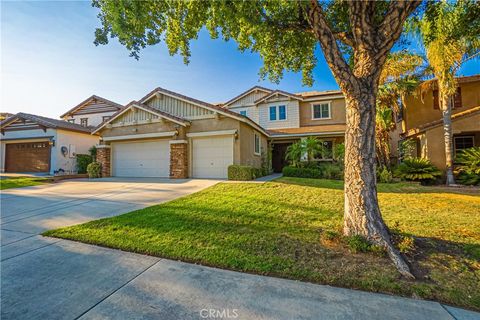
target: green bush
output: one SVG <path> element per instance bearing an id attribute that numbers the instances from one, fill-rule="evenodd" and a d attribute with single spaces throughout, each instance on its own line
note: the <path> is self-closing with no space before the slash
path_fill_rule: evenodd
<path id="1" fill-rule="evenodd" d="M 322 178 L 327 179 L 334 179 L 339 180 L 343 179 L 343 167 L 337 164 L 326 162 L 318 165 L 319 170 L 320 168 Z"/>
<path id="2" fill-rule="evenodd" d="M 284 176 L 289 177 L 311 178 L 320 179 L 336 179 L 338 180 L 343 179 L 343 168 L 338 164 L 326 162 L 322 163 L 305 163 L 302 167 L 298 167 L 288 166 L 283 168 L 282 172 Z"/>
<path id="3" fill-rule="evenodd" d="M 300 168 L 291 166 L 287 166 L 282 169 L 283 176 L 288 177 L 312 178 L 318 178 L 316 179 L 322 178 L 322 173 L 319 168 L 302 167 Z"/>
<path id="4" fill-rule="evenodd" d="M 255 168 L 251 166 L 239 165 L 230 165 L 228 168 L 228 179 L 230 180 L 243 181 L 247 181 L 255 179 L 263 176 L 267 174 L 266 170 L 262 168 Z"/>
<path id="5" fill-rule="evenodd" d="M 463 150 L 457 155 L 456 162 L 459 164 L 454 172 L 457 174 L 457 180 L 461 183 L 467 185 L 480 185 L 480 147 L 474 147 L 467 149 Z"/>
<path id="6" fill-rule="evenodd" d="M 91 155 L 85 154 L 77 154 L 76 157 L 77 168 L 77 172 L 80 174 L 84 174 L 87 173 L 87 166 L 92 162 L 92 158 Z"/>
<path id="7" fill-rule="evenodd" d="M 90 147 L 88 151 L 94 162 L 95 160 L 96 162 L 97 149 L 95 145 L 91 147 Z"/>
<path id="8" fill-rule="evenodd" d="M 406 158 L 402 163 L 398 165 L 395 172 L 398 177 L 405 180 L 414 181 L 419 181 L 423 183 L 427 183 L 433 181 L 442 175 L 441 171 L 433 165 L 431 164 L 429 160 L 421 158 Z"/>
<path id="9" fill-rule="evenodd" d="M 385 167 L 382 168 L 377 171 L 377 178 L 379 182 L 384 183 L 392 183 L 394 180 L 393 173 Z"/>
<path id="10" fill-rule="evenodd" d="M 89 176 L 89 178 L 100 178 L 101 176 L 101 171 L 102 167 L 100 163 L 96 162 L 91 162 L 93 163 L 88 164 L 87 168 L 87 172 Z"/>

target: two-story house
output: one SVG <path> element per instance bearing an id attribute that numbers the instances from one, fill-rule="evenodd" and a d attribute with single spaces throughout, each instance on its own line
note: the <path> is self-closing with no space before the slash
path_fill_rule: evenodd
<path id="1" fill-rule="evenodd" d="M 328 159 L 332 157 L 334 145 L 343 142 L 346 123 L 345 99 L 341 91 L 314 91 L 298 93 L 292 93 L 255 86 L 225 103 L 222 107 L 246 116 L 253 120 L 267 130 L 272 149 L 272 165 L 275 172 L 281 172 L 282 168 L 286 165 L 285 154 L 289 145 L 303 138 L 310 136 L 316 137 L 321 140 L 328 152 L 323 156 Z"/>
<path id="2" fill-rule="evenodd" d="M 11 114 L 0 123 L 1 137 L 1 151 L 0 160 L 1 166 L 0 171 L 11 173 L 43 173 L 52 175 L 76 172 L 76 154 L 88 154 L 88 149 L 99 143 L 99 136 L 91 134 L 94 127 L 105 121 L 114 113 L 124 107 L 109 100 L 93 95 L 62 115 L 63 120 L 49 118 L 37 115 L 23 113 Z"/>
<path id="3" fill-rule="evenodd" d="M 444 137 L 442 113 L 439 104 L 438 90 L 435 83 L 434 83 L 429 90 L 412 95 L 406 98 L 403 110 L 403 117 L 402 126 L 403 132 L 401 136 L 405 139 L 413 139 L 416 143 L 415 155 L 419 157 L 428 158 L 437 168 L 445 169 L 445 152 Z M 480 75 L 461 77 L 457 78 L 458 86 L 457 91 L 452 106 L 452 118 L 453 143 L 454 157 L 460 150 L 476 146 L 480 146 Z"/>
<path id="4" fill-rule="evenodd" d="M 296 141 L 309 136 L 321 138 L 325 147 L 331 151 L 324 154 L 325 158 L 331 158 L 334 144 L 343 141 L 345 126 L 345 105 L 343 95 L 338 91 L 310 92 L 294 94 L 277 90 L 272 90 L 257 86 L 252 88 L 223 104 L 215 105 L 161 88 L 152 91 L 138 101 L 133 101 L 95 129 L 92 133 L 101 135 L 102 143 L 97 148 L 98 159 L 102 164 L 104 176 L 138 177 L 207 178 L 227 178 L 227 167 L 232 164 L 246 165 L 260 167 L 268 161 L 268 149 L 273 148 L 272 160 L 275 171 L 279 172 L 285 164 L 285 154 L 287 147 Z"/>

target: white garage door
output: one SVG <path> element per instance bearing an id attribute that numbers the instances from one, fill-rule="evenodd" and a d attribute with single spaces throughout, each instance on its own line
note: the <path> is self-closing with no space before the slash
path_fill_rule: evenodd
<path id="1" fill-rule="evenodd" d="M 193 150 L 192 155 L 192 173 L 194 178 L 227 178 L 227 169 L 229 165 L 233 164 L 233 136 L 229 135 L 230 136 L 196 138 L 192 139 Z"/>
<path id="2" fill-rule="evenodd" d="M 144 142 L 112 143 L 112 155 L 113 175 L 120 177 L 169 177 L 169 167 L 170 161 L 169 146 L 169 142 L 164 140 L 165 141 L 148 141 Z"/>

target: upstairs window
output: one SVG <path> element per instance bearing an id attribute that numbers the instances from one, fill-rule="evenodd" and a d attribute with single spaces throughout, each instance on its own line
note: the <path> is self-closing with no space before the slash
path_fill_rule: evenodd
<path id="1" fill-rule="evenodd" d="M 68 119 L 68 122 L 71 123 L 75 123 L 75 119 Z"/>
<path id="2" fill-rule="evenodd" d="M 331 117 L 330 103 L 323 103 L 321 104 L 316 104 L 312 105 L 312 119 L 330 119 Z"/>
<path id="3" fill-rule="evenodd" d="M 270 106 L 269 111 L 269 115 L 270 115 L 269 117 L 270 121 L 274 121 L 277 120 L 277 113 L 276 106 Z"/>
<path id="4" fill-rule="evenodd" d="M 254 133 L 254 154 L 259 155 L 260 155 L 260 136 L 256 133 Z"/>
<path id="5" fill-rule="evenodd" d="M 241 110 L 239 113 L 243 116 L 247 116 L 247 111 L 245 110 Z"/>
<path id="6" fill-rule="evenodd" d="M 81 123 L 82 126 L 87 127 L 88 125 L 88 118 L 82 118 L 80 119 Z"/>
<path id="7" fill-rule="evenodd" d="M 111 117 L 112 116 L 103 116 L 102 118 L 102 122 L 104 122 L 108 121 Z"/>
<path id="8" fill-rule="evenodd" d="M 279 121 L 280 120 L 286 120 L 286 107 L 285 105 L 282 105 L 278 106 Z"/>

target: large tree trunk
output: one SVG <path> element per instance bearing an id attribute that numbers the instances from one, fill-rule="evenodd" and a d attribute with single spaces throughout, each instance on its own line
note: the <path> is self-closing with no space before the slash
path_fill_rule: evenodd
<path id="1" fill-rule="evenodd" d="M 391 242 L 390 234 L 382 218 L 378 204 L 376 184 L 376 161 L 375 138 L 375 94 L 372 88 L 355 96 L 346 94 L 347 114 L 347 127 L 345 135 L 345 201 L 344 224 L 344 234 L 349 236 L 358 235 L 362 236 L 372 243 L 385 247 L 390 257 L 401 274 L 409 278 L 414 278 L 410 271 L 409 267 L 401 255 Z"/>
<path id="2" fill-rule="evenodd" d="M 451 104 L 449 99 L 447 95 L 441 93 L 441 105 L 443 121 L 444 137 L 445 146 L 446 168 L 446 184 L 449 185 L 455 184 L 455 181 L 453 173 L 453 135 L 452 131 L 451 108 Z"/>

